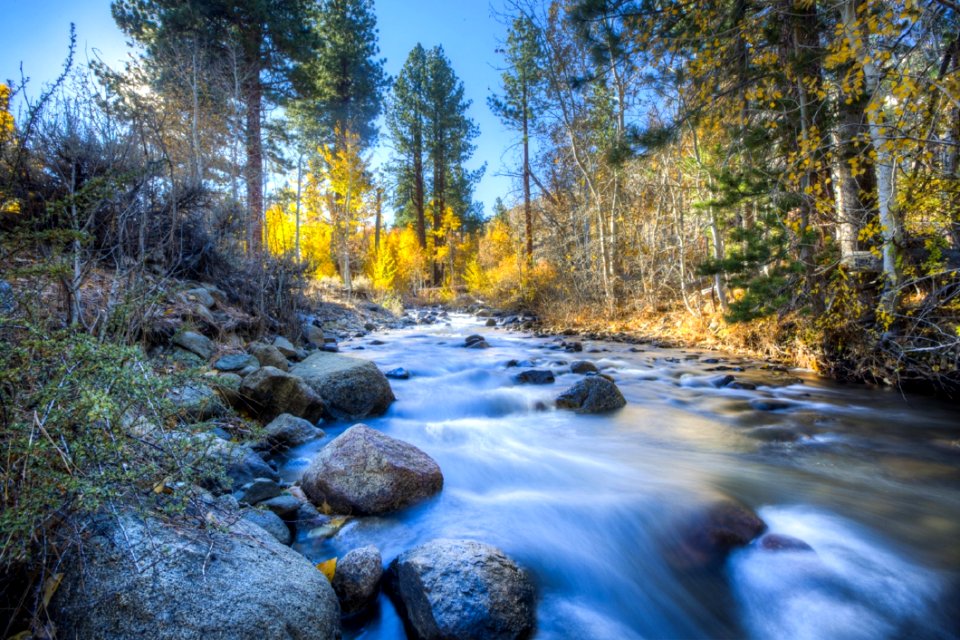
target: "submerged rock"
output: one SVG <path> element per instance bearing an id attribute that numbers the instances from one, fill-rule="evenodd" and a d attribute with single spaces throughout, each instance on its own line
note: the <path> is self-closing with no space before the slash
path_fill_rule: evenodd
<path id="1" fill-rule="evenodd" d="M 511 640 L 529 637 L 535 626 L 535 589 L 526 574 L 501 551 L 489 545 L 473 541 L 440 539 L 432 541 L 405 552 L 392 562 L 388 570 L 387 585 L 398 609 L 417 638 L 436 640 L 452 638 L 474 640 Z"/>
<path id="2" fill-rule="evenodd" d="M 187 524 L 179 527 L 126 515 L 94 524 L 81 553 L 68 554 L 63 566 L 64 579 L 50 604 L 59 637 L 107 640 L 194 640 L 198 638 L 245 640 L 313 640 L 341 638 L 339 606 L 331 586 L 306 558 L 278 542 L 259 526 L 233 515 L 209 511 L 201 517 L 214 525 L 201 530 Z"/>
<path id="3" fill-rule="evenodd" d="M 367 360 L 318 351 L 293 367 L 291 373 L 302 378 L 324 401 L 330 414 L 343 420 L 355 420 L 383 414 L 395 399 L 393 392 L 387 379 L 374 363 Z"/>
<path id="4" fill-rule="evenodd" d="M 346 616 L 360 611 L 376 600 L 383 571 L 381 554 L 375 546 L 369 545 L 357 549 L 353 549 L 338 560 L 332 584 L 334 590 L 340 602 L 342 613 Z"/>
<path id="5" fill-rule="evenodd" d="M 557 397 L 556 402 L 559 408 L 574 410 L 578 413 L 599 413 L 618 409 L 626 405 L 626 400 L 615 383 L 601 376 L 590 376 L 580 381 Z"/>
<path id="6" fill-rule="evenodd" d="M 807 551 L 812 552 L 813 548 L 808 544 L 802 540 L 787 535 L 770 533 L 762 537 L 758 542 L 758 546 L 762 549 L 768 551 L 780 552 L 793 551 Z"/>
<path id="7" fill-rule="evenodd" d="M 324 400 L 300 377 L 267 365 L 247 376 L 242 383 L 240 391 L 264 420 L 272 420 L 281 414 L 288 413 L 312 422 L 318 422 L 323 416 L 325 409 Z"/>
<path id="8" fill-rule="evenodd" d="M 594 363 L 588 360 L 576 360 L 571 363 L 570 368 L 572 373 L 578 374 L 597 373 L 598 369 Z"/>
<path id="9" fill-rule="evenodd" d="M 390 437 L 361 423 L 348 429 L 322 449 L 314 458 L 301 481 L 301 487 L 310 500 L 318 505 L 328 505 L 336 514 L 371 515 L 389 512 L 409 506 L 434 495 L 443 488 L 443 476 L 437 463 L 417 447 Z"/>
<path id="10" fill-rule="evenodd" d="M 476 334 L 467 337 L 464 342 L 464 347 L 472 349 L 485 349 L 491 347 L 482 336 Z"/>
<path id="11" fill-rule="evenodd" d="M 733 549 L 748 544 L 762 533 L 768 527 L 750 508 L 731 498 L 723 497 L 700 506 L 675 522 L 675 536 L 668 545 L 667 558 L 671 565 L 680 570 L 690 570 L 709 569 L 719 566 Z"/>
<path id="12" fill-rule="evenodd" d="M 532 369 L 521 372 L 513 377 L 514 381 L 520 384 L 532 384 L 536 385 L 551 384 L 555 382 L 555 378 L 553 372 L 549 370 L 538 370 Z"/>
<path id="13" fill-rule="evenodd" d="M 410 378 L 410 373 L 405 368 L 399 367 L 386 372 L 384 375 L 389 379 L 398 379 L 405 380 Z"/>

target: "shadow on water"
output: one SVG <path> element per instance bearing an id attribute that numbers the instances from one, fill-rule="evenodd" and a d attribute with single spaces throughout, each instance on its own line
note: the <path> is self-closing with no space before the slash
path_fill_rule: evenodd
<path id="1" fill-rule="evenodd" d="M 398 400 L 385 415 L 367 424 L 423 449 L 438 462 L 446 477 L 443 493 L 427 503 L 387 516 L 349 520 L 333 537 L 299 538 L 296 544 L 311 559 L 321 561 L 366 544 L 378 545 L 387 563 L 403 550 L 438 537 L 478 539 L 499 546 L 530 572 L 539 587 L 538 638 L 845 638 L 956 637 L 956 617 L 942 615 L 954 597 L 960 566 L 960 438 L 955 408 L 927 399 L 913 407 L 896 394 L 864 387 L 831 385 L 800 372 L 763 371 L 758 364 L 699 352 L 648 348 L 638 353 L 621 344 L 590 343 L 605 352 L 568 354 L 556 349 L 557 341 L 480 327 L 474 319 L 454 316 L 451 325 L 376 336 L 385 345 L 356 340 L 366 348 L 350 354 L 372 359 L 384 370 L 404 366 L 412 378 L 391 382 Z M 693 571 L 673 565 L 666 550 L 676 543 L 681 516 L 716 495 L 729 496 L 755 509 L 773 533 L 803 540 L 812 550 L 768 550 L 755 541 L 716 566 Z M 552 409 L 553 397 L 582 377 L 570 372 L 570 361 L 589 358 L 616 381 L 630 404 L 612 415 L 584 416 Z M 345 626 L 350 638 L 400 638 L 404 628 L 388 599 L 382 596 L 377 609 Z M 285 479 L 296 481 L 315 452 L 350 425 L 325 426 L 328 437 L 290 452 L 282 469 Z M 509 360 L 526 361 L 557 376 L 553 385 L 516 385 Z M 483 333 L 492 348 L 468 351 L 460 345 L 470 333 Z M 721 384 L 729 374 L 739 385 Z"/>

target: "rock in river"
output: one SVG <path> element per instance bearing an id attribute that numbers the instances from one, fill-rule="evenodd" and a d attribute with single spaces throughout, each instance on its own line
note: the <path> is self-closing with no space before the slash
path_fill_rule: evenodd
<path id="1" fill-rule="evenodd" d="M 316 505 L 328 504 L 335 513 L 358 515 L 371 515 L 385 513 L 409 506 L 439 492 L 443 485 L 443 475 L 435 461 L 415 446 L 389 437 L 361 423 L 348 429 L 318 452 L 301 480 L 301 488 Z"/>
<path id="2" fill-rule="evenodd" d="M 675 535 L 669 542 L 666 556 L 671 565 L 680 570 L 707 569 L 719 566 L 733 549 L 748 544 L 766 529 L 766 524 L 750 508 L 731 498 L 721 497 L 710 502 L 702 504 L 676 521 L 674 527 Z"/>
<path id="3" fill-rule="evenodd" d="M 259 527 L 234 515 L 223 516 L 210 512 L 202 516 L 215 525 L 202 530 L 187 525 L 179 527 L 123 515 L 119 523 L 108 518 L 93 528 L 81 554 L 69 555 L 63 569 L 65 576 L 51 604 L 59 637 L 107 640 L 193 640 L 198 638 L 244 640 L 308 640 L 341 638 L 338 598 L 324 576 L 305 557 L 284 546 Z"/>
<path id="4" fill-rule="evenodd" d="M 383 414 L 395 398 L 388 380 L 375 364 L 371 361 L 324 352 L 317 352 L 292 367 L 290 372 L 304 380 L 324 401 L 330 414 L 343 420 L 355 420 Z"/>
<path id="5" fill-rule="evenodd" d="M 386 583 L 400 611 L 417 638 L 428 640 L 444 640 L 450 638 L 470 640 L 510 640 L 528 637 L 535 627 L 535 591 L 529 578 L 501 551 L 489 545 L 473 541 L 440 539 L 432 541 L 403 553 L 390 565 Z"/>
<path id="6" fill-rule="evenodd" d="M 553 372 L 549 370 L 543 370 L 532 369 L 521 372 L 513 377 L 514 381 L 520 384 L 530 384 L 537 385 L 550 384 L 554 383 L 555 379 Z"/>
<path id="7" fill-rule="evenodd" d="M 618 409 L 626 405 L 626 401 L 616 384 L 600 376 L 590 376 L 580 381 L 557 397 L 556 401 L 558 408 L 571 409 L 579 413 L 599 413 Z"/>
<path id="8" fill-rule="evenodd" d="M 382 561 L 380 552 L 375 546 L 370 545 L 352 550 L 338 560 L 332 584 L 333 588 L 339 599 L 343 614 L 347 615 L 358 612 L 373 602 L 377 595 L 382 575 Z"/>
<path id="9" fill-rule="evenodd" d="M 285 412 L 312 422 L 317 422 L 323 417 L 325 406 L 322 398 L 300 377 L 267 365 L 244 378 L 240 390 L 244 397 L 249 400 L 262 419 L 271 420 Z"/>

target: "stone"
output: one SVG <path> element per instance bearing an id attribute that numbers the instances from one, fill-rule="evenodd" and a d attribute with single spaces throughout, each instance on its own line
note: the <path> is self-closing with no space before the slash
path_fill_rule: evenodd
<path id="1" fill-rule="evenodd" d="M 184 420 L 190 422 L 201 422 L 226 415 L 227 409 L 221 400 L 220 395 L 212 388 L 206 385 L 194 383 L 174 388 L 167 392 L 166 399 L 172 403 L 178 415 Z"/>
<path id="2" fill-rule="evenodd" d="M 216 305 L 216 301 L 212 294 L 206 288 L 196 288 L 194 289 L 187 290 L 181 293 L 181 298 L 185 301 L 198 303 L 208 309 Z"/>
<path id="3" fill-rule="evenodd" d="M 316 427 L 309 421 L 287 413 L 282 413 L 264 427 L 264 434 L 269 451 L 279 451 L 301 445 L 316 438 L 325 436 L 324 432 Z"/>
<path id="4" fill-rule="evenodd" d="M 321 396 L 299 376 L 268 366 L 260 369 L 244 378 L 240 391 L 253 406 L 263 420 L 272 420 L 283 413 L 287 413 L 315 423 L 321 420 L 325 411 L 325 405 Z"/>
<path id="5" fill-rule="evenodd" d="M 772 398 L 756 398 L 750 400 L 749 403 L 752 408 L 758 411 L 778 411 L 790 409 L 795 407 L 794 403 L 789 401 L 779 400 Z"/>
<path id="6" fill-rule="evenodd" d="M 210 339 L 203 335 L 192 331 L 183 331 L 174 334 L 173 339 L 174 344 L 196 355 L 206 361 L 211 358 L 215 350 L 215 345 Z"/>
<path id="7" fill-rule="evenodd" d="M 58 637 L 106 640 L 194 640 L 198 638 L 242 640 L 334 640 L 341 637 L 339 605 L 335 593 L 324 576 L 302 555 L 283 545 L 257 525 L 234 514 L 210 510 L 194 519 L 217 525 L 199 529 L 187 522 L 180 526 L 124 515 L 119 523 L 106 517 L 88 530 L 81 552 L 68 553 L 60 567 L 64 577 L 48 608 L 57 626 Z"/>
<path id="8" fill-rule="evenodd" d="M 256 525 L 264 530 L 276 539 L 282 545 L 289 546 L 292 542 L 293 538 L 292 533 L 289 528 L 279 516 L 269 510 L 252 508 L 242 510 L 242 519 Z"/>
<path id="9" fill-rule="evenodd" d="M 582 414 L 599 413 L 615 410 L 626 405 L 626 400 L 615 383 L 601 376 L 591 376 L 579 381 L 556 398 L 556 403 L 559 408 L 570 409 Z"/>
<path id="10" fill-rule="evenodd" d="M 386 586 L 401 615 L 417 637 L 427 640 L 444 640 L 450 638 L 473 640 L 512 640 L 530 637 L 535 628 L 535 590 L 528 576 L 501 551 L 489 545 L 474 541 L 441 539 L 432 541 L 402 553 L 388 568 Z"/>
<path id="11" fill-rule="evenodd" d="M 234 496 L 239 503 L 244 503 L 253 506 L 282 494 L 283 489 L 275 480 L 268 478 L 260 477 L 242 486 L 238 492 Z"/>
<path id="12" fill-rule="evenodd" d="M 323 352 L 317 352 L 291 368 L 291 373 L 302 378 L 325 402 L 327 411 L 336 418 L 347 420 L 355 420 L 384 414 L 395 398 L 388 380 L 374 363 L 367 360 Z"/>
<path id="13" fill-rule="evenodd" d="M 295 522 L 300 509 L 303 502 L 289 493 L 276 496 L 262 502 L 257 505 L 274 513 L 286 522 Z"/>
<path id="14" fill-rule="evenodd" d="M 532 384 L 536 385 L 551 384 L 555 382 L 555 378 L 553 372 L 549 370 L 542 370 L 530 369 L 513 376 L 513 380 L 519 384 Z"/>
<path id="15" fill-rule="evenodd" d="M 666 558 L 673 567 L 680 570 L 698 570 L 711 569 L 721 566 L 733 549 L 746 545 L 765 531 L 766 525 L 750 508 L 731 498 L 721 497 L 703 503 L 678 518 L 674 524 L 676 534 L 671 540 L 666 551 Z"/>
<path id="16" fill-rule="evenodd" d="M 286 358 L 275 346 L 266 344 L 261 342 L 254 342 L 249 345 L 247 349 L 250 354 L 255 357 L 261 367 L 267 366 L 274 367 L 282 371 L 289 371 L 289 363 Z"/>
<path id="17" fill-rule="evenodd" d="M 758 540 L 758 547 L 766 551 L 781 552 L 793 551 L 808 552 L 812 552 L 813 548 L 804 541 L 794 537 L 782 534 L 768 533 Z"/>
<path id="18" fill-rule="evenodd" d="M 377 596 L 383 571 L 381 554 L 375 546 L 370 545 L 350 551 L 338 560 L 332 584 L 340 603 L 342 614 L 347 615 L 359 612 L 374 602 Z"/>
<path id="19" fill-rule="evenodd" d="M 485 325 L 487 327 L 495 327 L 497 323 L 497 322 L 494 318 L 490 318 L 486 320 Z"/>
<path id="20" fill-rule="evenodd" d="M 317 453 L 301 480 L 301 488 L 315 505 L 328 505 L 335 513 L 354 515 L 372 515 L 390 512 L 412 505 L 438 493 L 443 487 L 443 476 L 437 463 L 424 452 L 412 445 L 390 437 L 359 423 L 348 429 Z"/>
<path id="21" fill-rule="evenodd" d="M 297 358 L 301 355 L 301 351 L 296 348 L 290 340 L 282 336 L 277 336 L 271 345 L 278 350 L 285 358 Z"/>
<path id="22" fill-rule="evenodd" d="M 588 360 L 574 360 L 570 366 L 571 372 L 576 374 L 597 373 L 598 369 L 594 363 Z"/>
<path id="23" fill-rule="evenodd" d="M 389 379 L 400 379 L 405 380 L 410 378 L 410 373 L 405 368 L 399 367 L 388 371 L 384 375 Z"/>
<path id="24" fill-rule="evenodd" d="M 261 363 L 252 355 L 244 353 L 238 354 L 229 354 L 223 356 L 216 361 L 213 366 L 216 370 L 226 372 L 238 372 L 249 367 L 259 368 Z"/>
<path id="25" fill-rule="evenodd" d="M 583 352 L 583 347 L 582 342 L 572 341 L 562 343 L 562 345 L 567 352 Z"/>

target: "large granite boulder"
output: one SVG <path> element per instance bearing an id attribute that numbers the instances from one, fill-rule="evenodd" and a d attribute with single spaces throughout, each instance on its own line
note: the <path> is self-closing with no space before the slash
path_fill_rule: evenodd
<path id="1" fill-rule="evenodd" d="M 389 566 L 386 585 L 399 610 L 416 637 L 428 640 L 444 640 L 451 638 L 466 640 L 510 640 L 528 637 L 535 627 L 535 592 L 532 583 L 523 571 L 501 551 L 489 545 L 472 540 L 434 540 L 402 554 Z"/>
<path id="2" fill-rule="evenodd" d="M 105 518 L 85 541 L 82 554 L 69 554 L 62 570 L 65 576 L 50 605 L 59 637 L 105 640 L 194 640 L 198 638 L 225 640 L 311 640 L 340 638 L 340 612 L 336 596 L 324 576 L 306 558 L 275 540 L 271 534 L 235 514 L 210 511 L 196 519 L 213 525 L 200 530 L 187 523 L 177 526 L 123 515 L 120 522 Z"/>
<path id="3" fill-rule="evenodd" d="M 616 384 L 600 376 L 590 376 L 581 380 L 557 397 L 556 403 L 559 408 L 574 410 L 578 413 L 600 413 L 618 409 L 626 405 L 626 401 Z"/>
<path id="4" fill-rule="evenodd" d="M 338 560 L 332 582 L 333 588 L 339 599 L 343 614 L 347 615 L 355 613 L 370 605 L 376 598 L 378 593 L 382 574 L 382 561 L 380 552 L 375 546 L 369 545 L 364 547 L 353 549 Z"/>
<path id="5" fill-rule="evenodd" d="M 438 493 L 443 487 L 443 476 L 437 463 L 417 447 L 390 437 L 361 423 L 348 429 L 317 453 L 301 480 L 301 487 L 310 500 L 318 505 L 326 505 L 336 513 L 356 515 L 371 515 L 384 513 L 404 508 Z"/>
<path id="6" fill-rule="evenodd" d="M 266 366 L 252 373 L 245 378 L 240 388 L 241 393 L 263 420 L 271 420 L 285 412 L 312 422 L 316 422 L 323 418 L 325 410 L 324 400 L 301 377 L 280 370 L 274 367 Z"/>
<path id="7" fill-rule="evenodd" d="M 302 378 L 324 401 L 330 414 L 343 420 L 355 420 L 383 414 L 395 398 L 388 380 L 373 362 L 326 352 L 316 352 L 290 369 L 291 373 Z"/>

